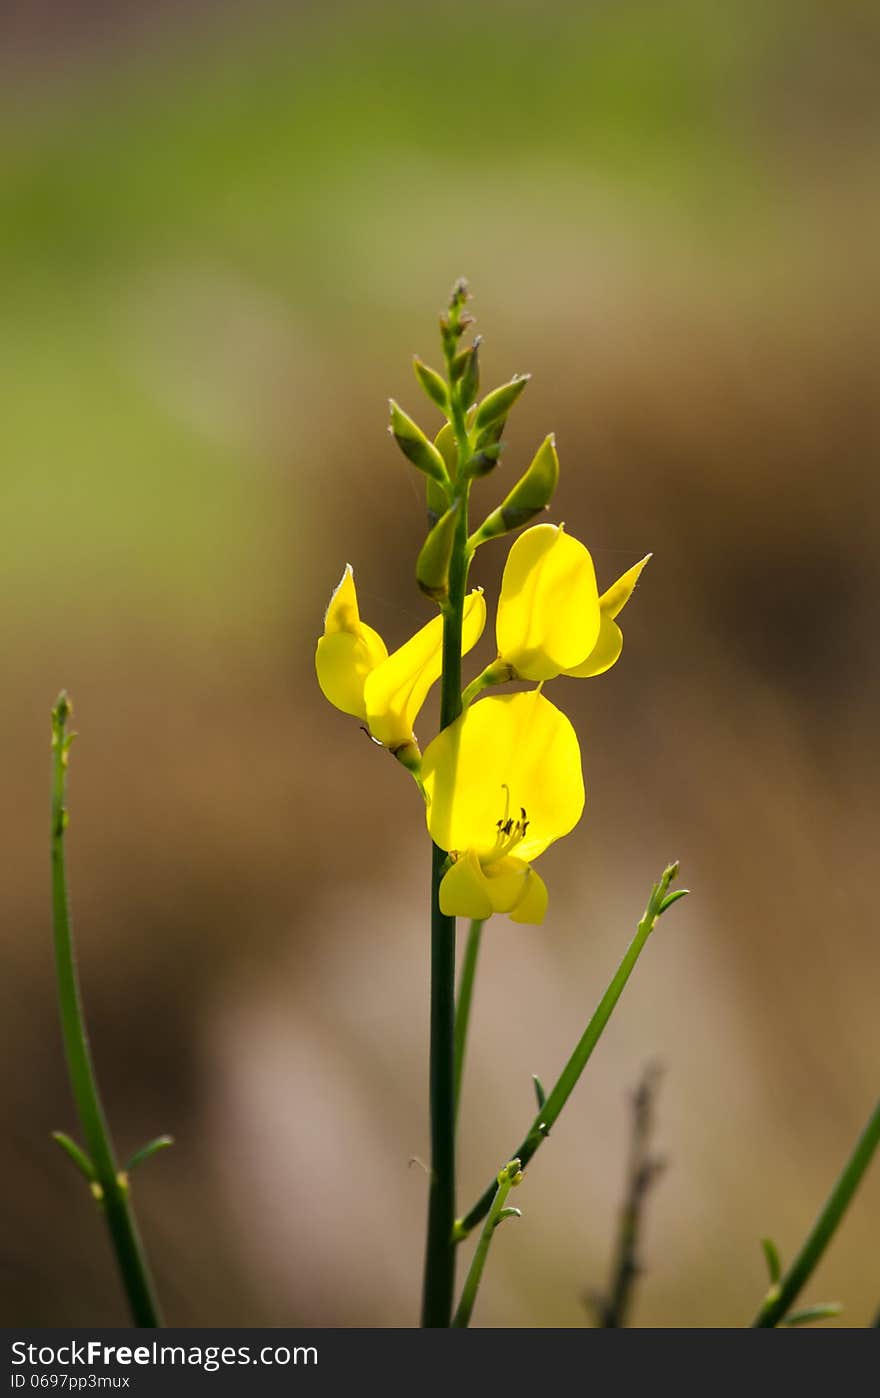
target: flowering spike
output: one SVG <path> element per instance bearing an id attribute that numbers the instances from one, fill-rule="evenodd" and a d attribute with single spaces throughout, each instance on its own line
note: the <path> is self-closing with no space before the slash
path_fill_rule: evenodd
<path id="1" fill-rule="evenodd" d="M 389 430 L 403 453 L 419 470 L 442 485 L 448 484 L 448 476 L 443 458 L 437 449 L 413 420 L 391 399 L 389 403 L 391 420 Z"/>

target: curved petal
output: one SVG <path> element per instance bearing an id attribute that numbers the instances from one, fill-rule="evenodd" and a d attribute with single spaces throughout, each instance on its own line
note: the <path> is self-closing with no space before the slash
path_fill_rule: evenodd
<path id="1" fill-rule="evenodd" d="M 600 613 L 595 571 L 587 548 L 559 527 L 543 523 L 526 531 L 514 542 L 505 565 L 495 631 L 500 658 L 514 667 L 522 678 L 544 681 L 581 662 L 593 648 L 599 635 Z"/>
<path id="2" fill-rule="evenodd" d="M 363 720 L 367 717 L 364 695 L 365 683 L 370 672 L 387 657 L 387 650 L 380 635 L 361 622 L 359 635 L 343 630 L 337 630 L 319 638 L 316 653 L 316 670 L 319 686 L 329 702 L 342 711 Z"/>
<path id="3" fill-rule="evenodd" d="M 413 726 L 430 688 L 441 675 L 443 619 L 439 614 L 367 676 L 364 692 L 367 718 L 372 736 L 391 749 L 413 740 Z M 463 621 L 462 653 L 469 651 L 479 638 L 485 625 L 486 609 L 482 591 L 477 588 L 466 598 Z"/>
<path id="4" fill-rule="evenodd" d="M 455 860 L 441 881 L 439 892 L 440 911 L 446 916 L 460 916 L 483 921 L 493 913 L 493 907 L 479 862 L 473 851 L 468 851 L 459 858 Z"/>
<path id="5" fill-rule="evenodd" d="M 582 663 L 563 672 L 566 676 L 577 677 L 592 677 L 604 673 L 614 665 L 621 655 L 623 647 L 623 634 L 616 622 L 603 612 L 598 641 L 592 652 Z"/>
<path id="6" fill-rule="evenodd" d="M 549 900 L 546 885 L 540 876 L 531 867 L 522 898 L 508 914 L 513 922 L 537 925 L 543 924 Z"/>
<path id="7" fill-rule="evenodd" d="M 499 820 L 520 817 L 520 808 L 525 808 L 528 824 L 525 836 L 509 850 L 518 858 L 528 862 L 573 828 L 582 814 L 585 799 L 579 743 L 570 721 L 536 689 L 529 692 L 482 698 L 433 740 L 423 755 L 422 776 L 428 798 L 427 821 L 432 840 L 444 850 L 475 849 L 482 858 L 491 858 L 497 850 Z"/>
<path id="8" fill-rule="evenodd" d="M 347 563 L 342 577 L 332 595 L 325 614 L 324 623 L 324 635 L 342 631 L 357 634 L 360 628 L 360 619 L 352 566 Z"/>
<path id="9" fill-rule="evenodd" d="M 600 606 L 602 613 L 611 619 L 615 619 L 631 597 L 643 569 L 653 555 L 649 554 L 626 572 L 600 597 Z"/>

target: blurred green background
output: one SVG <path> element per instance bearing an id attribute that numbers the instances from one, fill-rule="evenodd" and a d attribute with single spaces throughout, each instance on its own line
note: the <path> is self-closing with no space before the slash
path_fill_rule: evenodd
<path id="1" fill-rule="evenodd" d="M 429 425 L 408 361 L 415 350 L 437 363 L 435 318 L 456 275 L 471 278 L 488 380 L 533 372 L 502 468 L 506 482 L 548 430 L 556 430 L 563 471 L 555 516 L 591 546 L 603 585 L 650 549 L 655 556 L 625 619 L 624 660 L 602 681 L 558 684 L 583 741 L 589 797 L 585 822 L 541 863 L 553 901 L 543 930 L 495 919 L 486 933 L 463 1115 L 461 1203 L 467 1205 L 520 1137 L 532 1110 L 530 1073 L 552 1080 L 601 993 L 663 864 L 677 856 L 694 895 L 662 925 L 563 1120 L 519 1191 L 524 1217 L 496 1246 L 475 1322 L 575 1326 L 590 1322 L 582 1297 L 605 1280 L 623 1179 L 629 1093 L 648 1057 L 665 1063 L 658 1143 L 670 1164 L 651 1201 L 634 1323 L 667 1326 L 744 1324 L 766 1286 L 757 1239 L 770 1232 L 791 1256 L 876 1097 L 880 1056 L 876 876 L 878 192 L 877 13 L 868 3 L 533 2 L 117 5 L 56 0 L 0 18 L 0 272 L 2 283 L 0 634 L 3 638 L 2 1119 L 4 1208 L 0 1308 L 7 1324 L 124 1324 L 125 1310 L 88 1194 L 47 1136 L 75 1125 L 56 1026 L 47 883 L 48 713 L 62 683 L 76 703 L 70 848 L 79 947 L 95 1055 L 121 1152 L 166 1129 L 178 1143 L 142 1171 L 136 1203 L 172 1324 L 410 1325 L 418 1313 L 426 1187 L 412 1156 L 426 1156 L 427 850 L 415 790 L 316 690 L 312 654 L 329 592 L 351 560 L 365 617 L 394 645 L 430 615 L 411 573 L 424 526 L 420 485 L 384 432 L 389 394 Z M 842 1324 L 865 1325 L 877 1311 L 880 1181 L 874 1171 L 804 1299 L 845 1301 Z M 473 579 L 492 590 L 505 552 L 482 549 Z"/>

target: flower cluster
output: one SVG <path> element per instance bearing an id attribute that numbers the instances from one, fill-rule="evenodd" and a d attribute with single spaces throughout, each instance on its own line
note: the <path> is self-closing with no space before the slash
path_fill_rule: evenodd
<path id="1" fill-rule="evenodd" d="M 543 686 L 560 676 L 591 677 L 608 671 L 620 657 L 624 639 L 616 619 L 631 596 L 647 558 L 640 560 L 600 595 L 590 551 L 562 527 L 543 522 L 529 528 L 514 541 L 506 561 L 496 615 L 497 658 L 463 690 L 460 714 L 421 752 L 413 726 L 429 691 L 442 674 L 444 628 L 449 608 L 450 564 L 469 484 L 461 479 L 491 470 L 500 454 L 499 401 L 503 419 L 527 380 L 517 377 L 475 406 L 455 396 L 457 359 L 476 360 L 478 343 L 451 359 L 450 384 L 416 360 L 416 374 L 434 401 L 447 409 L 450 421 L 432 441 L 392 402 L 392 432 L 405 454 L 428 478 L 429 516 L 433 526 L 418 561 L 417 578 L 423 591 L 439 603 L 441 612 L 390 655 L 379 634 L 361 619 L 352 569 L 348 564 L 329 604 L 316 655 L 317 678 L 324 695 L 337 708 L 359 719 L 371 736 L 414 774 L 424 795 L 428 833 L 449 859 L 439 894 L 443 914 L 482 919 L 501 912 L 520 922 L 541 924 L 547 907 L 547 887 L 532 867 L 533 861 L 579 822 L 585 799 L 580 749 L 571 721 L 543 694 Z M 465 532 L 464 577 L 476 548 L 488 539 L 512 531 L 546 508 L 559 475 L 555 444 L 549 436 L 508 498 L 469 539 Z M 483 592 L 476 588 L 461 603 L 461 654 L 469 652 L 481 637 L 487 619 Z M 534 685 L 530 690 L 484 697 L 486 688 L 513 680 Z"/>

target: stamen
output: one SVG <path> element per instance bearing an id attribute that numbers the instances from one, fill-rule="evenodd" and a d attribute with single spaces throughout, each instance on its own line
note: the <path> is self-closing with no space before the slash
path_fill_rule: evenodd
<path id="1" fill-rule="evenodd" d="M 491 860 L 492 862 L 508 855 L 525 836 L 529 823 L 525 807 L 520 806 L 521 817 L 515 820 L 507 814 L 509 807 L 509 788 L 503 784 L 507 794 L 505 816 L 496 822 L 497 831 L 495 848 L 492 853 Z"/>

